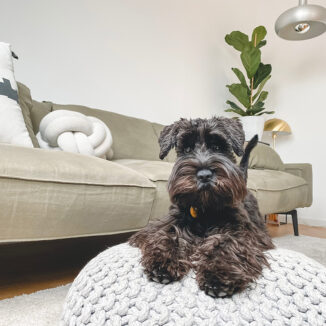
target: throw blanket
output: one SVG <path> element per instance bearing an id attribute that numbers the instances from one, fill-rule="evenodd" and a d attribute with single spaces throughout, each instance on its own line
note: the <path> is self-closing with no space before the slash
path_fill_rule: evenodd
<path id="1" fill-rule="evenodd" d="M 63 110 L 57 110 L 46 115 L 41 121 L 38 134 L 36 136 L 41 148 L 59 150 L 110 159 L 113 155 L 112 147 L 112 136 L 108 127 L 100 120 L 94 117 L 84 115 L 78 112 Z"/>
<path id="2" fill-rule="evenodd" d="M 326 268 L 313 260 L 299 253 L 283 249 L 270 250 L 267 254 L 271 269 L 265 268 L 261 277 L 245 291 L 230 298 L 221 298 L 215 299 L 200 291 L 197 285 L 194 273 L 190 272 L 187 276 L 180 281 L 165 285 L 148 281 L 140 264 L 141 254 L 138 248 L 131 247 L 127 244 L 122 244 L 106 250 L 89 262 L 75 279 L 68 293 L 63 310 L 62 325 L 67 326 L 117 325 L 150 326 L 156 325 L 229 326 L 251 325 L 256 326 L 266 325 L 279 326 L 309 325 L 313 326 L 326 325 Z"/>

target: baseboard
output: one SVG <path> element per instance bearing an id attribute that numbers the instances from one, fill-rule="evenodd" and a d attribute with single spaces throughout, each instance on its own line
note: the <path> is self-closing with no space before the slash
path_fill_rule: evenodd
<path id="1" fill-rule="evenodd" d="M 315 226 L 326 227 L 326 219 L 315 219 L 311 218 L 303 217 L 298 216 L 298 223 L 301 224 L 312 226 Z M 292 223 L 291 218 L 288 218 L 288 221 Z"/>
<path id="2" fill-rule="evenodd" d="M 326 219 L 317 219 L 311 218 L 304 216 L 301 215 L 300 209 L 298 209 L 298 224 L 308 225 L 309 226 L 313 226 L 326 227 Z M 279 214 L 279 221 L 281 222 L 285 222 L 285 215 L 283 214 Z M 287 223 L 293 224 L 292 223 L 292 219 L 290 214 L 288 214 Z"/>

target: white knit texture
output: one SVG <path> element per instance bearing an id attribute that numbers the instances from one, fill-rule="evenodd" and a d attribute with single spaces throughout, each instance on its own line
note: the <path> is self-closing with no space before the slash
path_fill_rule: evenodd
<path id="1" fill-rule="evenodd" d="M 62 325 L 66 326 L 85 325 L 93 326 L 108 325 L 116 326 L 121 325 L 143 326 L 166 325 L 185 325 L 212 326 L 217 325 L 238 326 L 243 325 L 260 326 L 267 325 L 280 326 L 287 325 L 296 326 L 311 325 L 315 326 L 326 325 L 326 268 L 314 261 L 299 253 L 283 249 L 272 250 L 267 253 L 272 270 L 265 268 L 262 275 L 256 284 L 252 284 L 247 290 L 230 298 L 221 298 L 215 299 L 207 295 L 197 287 L 194 273 L 190 272 L 182 281 L 164 285 L 148 281 L 139 262 L 141 256 L 139 250 L 126 244 L 122 244 L 106 250 L 89 262 L 80 273 L 71 286 L 65 302 L 62 320 Z"/>
<path id="2" fill-rule="evenodd" d="M 94 117 L 88 116 L 78 112 L 66 110 L 57 110 L 49 113 L 40 121 L 39 131 L 36 136 L 41 148 L 58 150 L 111 159 L 113 155 L 111 147 L 112 145 L 112 136 L 110 131 L 106 124 L 99 119 Z"/>

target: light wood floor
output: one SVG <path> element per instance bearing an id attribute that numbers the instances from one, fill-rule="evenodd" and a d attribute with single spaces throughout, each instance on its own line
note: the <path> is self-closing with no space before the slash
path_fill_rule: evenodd
<path id="1" fill-rule="evenodd" d="M 20 244 L 0 245 L 0 300 L 20 295 L 24 293 L 28 294 L 40 290 L 59 286 L 72 282 L 84 265 L 93 257 L 98 253 L 108 247 L 127 240 L 131 234 L 108 236 L 89 238 L 73 239 L 24 243 Z M 315 227 L 300 225 L 299 230 L 300 234 L 322 238 L 326 238 L 326 228 Z M 269 234 L 273 237 L 277 237 L 289 234 L 293 234 L 292 224 L 278 226 L 268 225 Z"/>

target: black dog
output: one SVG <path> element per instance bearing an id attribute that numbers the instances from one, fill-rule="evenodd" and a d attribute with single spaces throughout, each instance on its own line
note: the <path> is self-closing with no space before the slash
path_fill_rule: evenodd
<path id="1" fill-rule="evenodd" d="M 247 190 L 246 183 L 248 163 L 250 152 L 256 146 L 258 139 L 256 135 L 244 149 L 244 134 L 241 123 L 237 120 L 220 117 L 221 118 L 188 120 L 182 119 L 164 128 L 160 135 L 159 142 L 161 150 L 160 159 L 164 158 L 172 148 L 176 147 L 177 159 L 168 182 L 169 195 L 172 203 L 168 216 L 153 222 L 130 238 L 130 244 L 139 247 L 142 253 L 142 265 L 150 279 L 163 283 L 168 283 L 182 278 L 192 267 L 196 273 L 196 278 L 200 288 L 210 295 L 219 297 L 228 296 L 243 290 L 260 275 L 264 266 L 269 266 L 263 251 L 274 247 L 265 227 L 255 197 Z M 242 158 L 240 166 L 237 166 L 233 152 Z"/>

